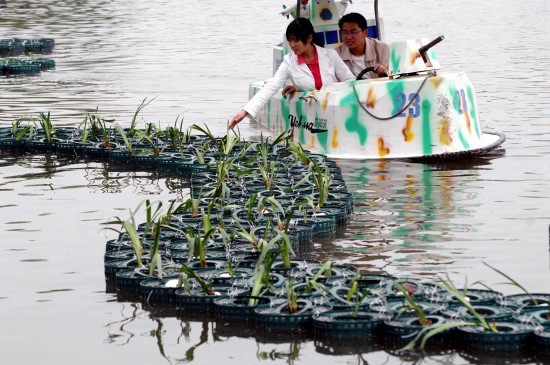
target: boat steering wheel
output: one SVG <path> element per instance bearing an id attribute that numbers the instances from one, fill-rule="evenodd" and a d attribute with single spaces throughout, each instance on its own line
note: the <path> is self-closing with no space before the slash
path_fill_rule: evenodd
<path id="1" fill-rule="evenodd" d="M 364 69 L 357 75 L 356 80 L 362 80 L 364 75 L 368 72 L 374 71 L 374 67 L 370 66 L 372 67 L 367 67 Z M 389 76 L 385 73 L 381 74 L 383 75 L 378 75 L 381 77 L 385 77 Z"/>

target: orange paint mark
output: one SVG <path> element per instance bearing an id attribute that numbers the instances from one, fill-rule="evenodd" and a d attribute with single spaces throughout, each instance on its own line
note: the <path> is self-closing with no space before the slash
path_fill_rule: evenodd
<path id="1" fill-rule="evenodd" d="M 339 145 L 338 140 L 338 131 L 335 127 L 332 141 L 332 147 L 335 149 L 337 149 Z"/>
<path id="2" fill-rule="evenodd" d="M 404 138 L 405 141 L 408 142 L 412 141 L 414 138 L 414 134 L 412 131 L 412 127 L 414 120 L 414 119 L 410 114 L 407 118 L 405 127 L 402 131 Z"/>
<path id="3" fill-rule="evenodd" d="M 377 98 L 375 94 L 374 95 L 374 90 L 372 86 L 370 87 L 369 88 L 366 103 L 366 107 L 369 108 L 375 108 L 377 100 Z"/>
<path id="4" fill-rule="evenodd" d="M 311 145 L 314 146 L 315 144 L 315 139 L 313 135 L 312 134 L 311 141 Z"/>
<path id="5" fill-rule="evenodd" d="M 390 151 L 389 148 L 385 147 L 383 138 L 379 137 L 378 140 L 378 152 L 380 157 L 384 157 L 389 154 Z"/>
<path id="6" fill-rule="evenodd" d="M 461 106 L 461 110 L 465 111 L 464 112 L 465 119 L 466 125 L 467 131 L 468 129 L 469 134 L 471 134 L 471 123 L 468 112 L 467 113 L 468 109 L 465 98 L 464 97 L 460 97 Z"/>
<path id="7" fill-rule="evenodd" d="M 443 119 L 441 126 L 439 135 L 441 144 L 448 146 L 450 146 L 451 145 L 453 141 L 450 132 L 450 121 L 447 119 Z"/>
<path id="8" fill-rule="evenodd" d="M 411 65 L 415 63 L 417 59 L 421 57 L 420 53 L 417 49 L 416 51 L 411 52 L 410 57 L 410 63 Z"/>
<path id="9" fill-rule="evenodd" d="M 324 112 L 325 110 L 326 112 L 327 103 L 328 105 L 329 95 L 331 93 L 327 92 L 326 91 L 325 96 L 323 100 L 321 105 Z"/>
<path id="10" fill-rule="evenodd" d="M 469 117 L 469 115 L 466 111 L 464 114 L 465 116 L 466 126 L 469 133 L 470 134 L 472 133 L 471 128 L 471 121 Z"/>
<path id="11" fill-rule="evenodd" d="M 443 81 L 444 80 L 443 77 L 438 76 L 434 76 L 429 78 L 430 81 L 433 85 L 435 89 L 438 89 L 439 87 Z"/>

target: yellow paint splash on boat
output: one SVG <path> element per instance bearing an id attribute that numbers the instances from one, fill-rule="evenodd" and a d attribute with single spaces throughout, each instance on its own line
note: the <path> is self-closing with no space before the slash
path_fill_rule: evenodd
<path id="1" fill-rule="evenodd" d="M 378 141 L 378 150 L 379 156 L 383 158 L 384 157 L 388 155 L 390 151 L 389 148 L 385 147 L 383 138 L 379 136 Z"/>
<path id="2" fill-rule="evenodd" d="M 335 128 L 332 140 L 332 147 L 335 149 L 337 149 L 339 145 L 338 140 L 338 129 Z"/>
<path id="3" fill-rule="evenodd" d="M 324 112 L 325 110 L 326 112 L 326 108 L 328 103 L 330 93 L 326 91 L 325 96 L 323 100 L 321 105 Z"/>
<path id="4" fill-rule="evenodd" d="M 444 145 L 449 146 L 452 144 L 452 138 L 450 134 L 450 121 L 447 119 L 443 119 L 440 130 L 440 143 Z"/>
<path id="5" fill-rule="evenodd" d="M 414 119 L 410 114 L 407 118 L 405 127 L 402 131 L 404 138 L 405 141 L 408 142 L 412 141 L 414 138 L 414 133 L 412 132 L 412 128 L 414 120 Z"/>
<path id="6" fill-rule="evenodd" d="M 430 81 L 433 85 L 435 89 L 438 89 L 442 82 L 443 82 L 444 78 L 439 76 L 434 76 L 429 78 Z"/>
<path id="7" fill-rule="evenodd" d="M 370 86 L 368 92 L 366 103 L 367 108 L 375 108 L 377 100 L 377 98 L 375 94 L 374 89 L 372 86 Z"/>

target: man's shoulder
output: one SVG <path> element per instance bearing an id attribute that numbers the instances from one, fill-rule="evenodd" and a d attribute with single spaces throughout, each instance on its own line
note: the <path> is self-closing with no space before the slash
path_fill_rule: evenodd
<path id="1" fill-rule="evenodd" d="M 345 59 L 349 58 L 350 52 L 348 47 L 343 43 L 341 43 L 341 44 L 334 48 L 334 49 L 341 58 Z"/>
<path id="2" fill-rule="evenodd" d="M 334 50 L 340 54 L 345 48 L 347 48 L 344 43 L 340 43 L 339 45 L 334 48 Z"/>
<path id="3" fill-rule="evenodd" d="M 386 48 L 389 52 L 390 46 L 389 44 L 378 40 L 374 38 L 366 38 L 366 42 L 371 43 L 373 47 L 377 47 L 377 48 L 386 50 Z"/>

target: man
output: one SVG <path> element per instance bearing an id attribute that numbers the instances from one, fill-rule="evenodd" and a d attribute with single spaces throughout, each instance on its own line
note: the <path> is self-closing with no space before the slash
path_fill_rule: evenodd
<path id="1" fill-rule="evenodd" d="M 366 73 L 363 78 L 375 78 L 385 76 L 389 64 L 390 46 L 373 38 L 368 38 L 367 20 L 361 14 L 357 13 L 348 13 L 341 18 L 339 22 L 340 33 L 343 43 L 335 49 L 353 74 L 357 76 L 362 70 L 368 67 L 374 67 L 374 71 Z"/>

